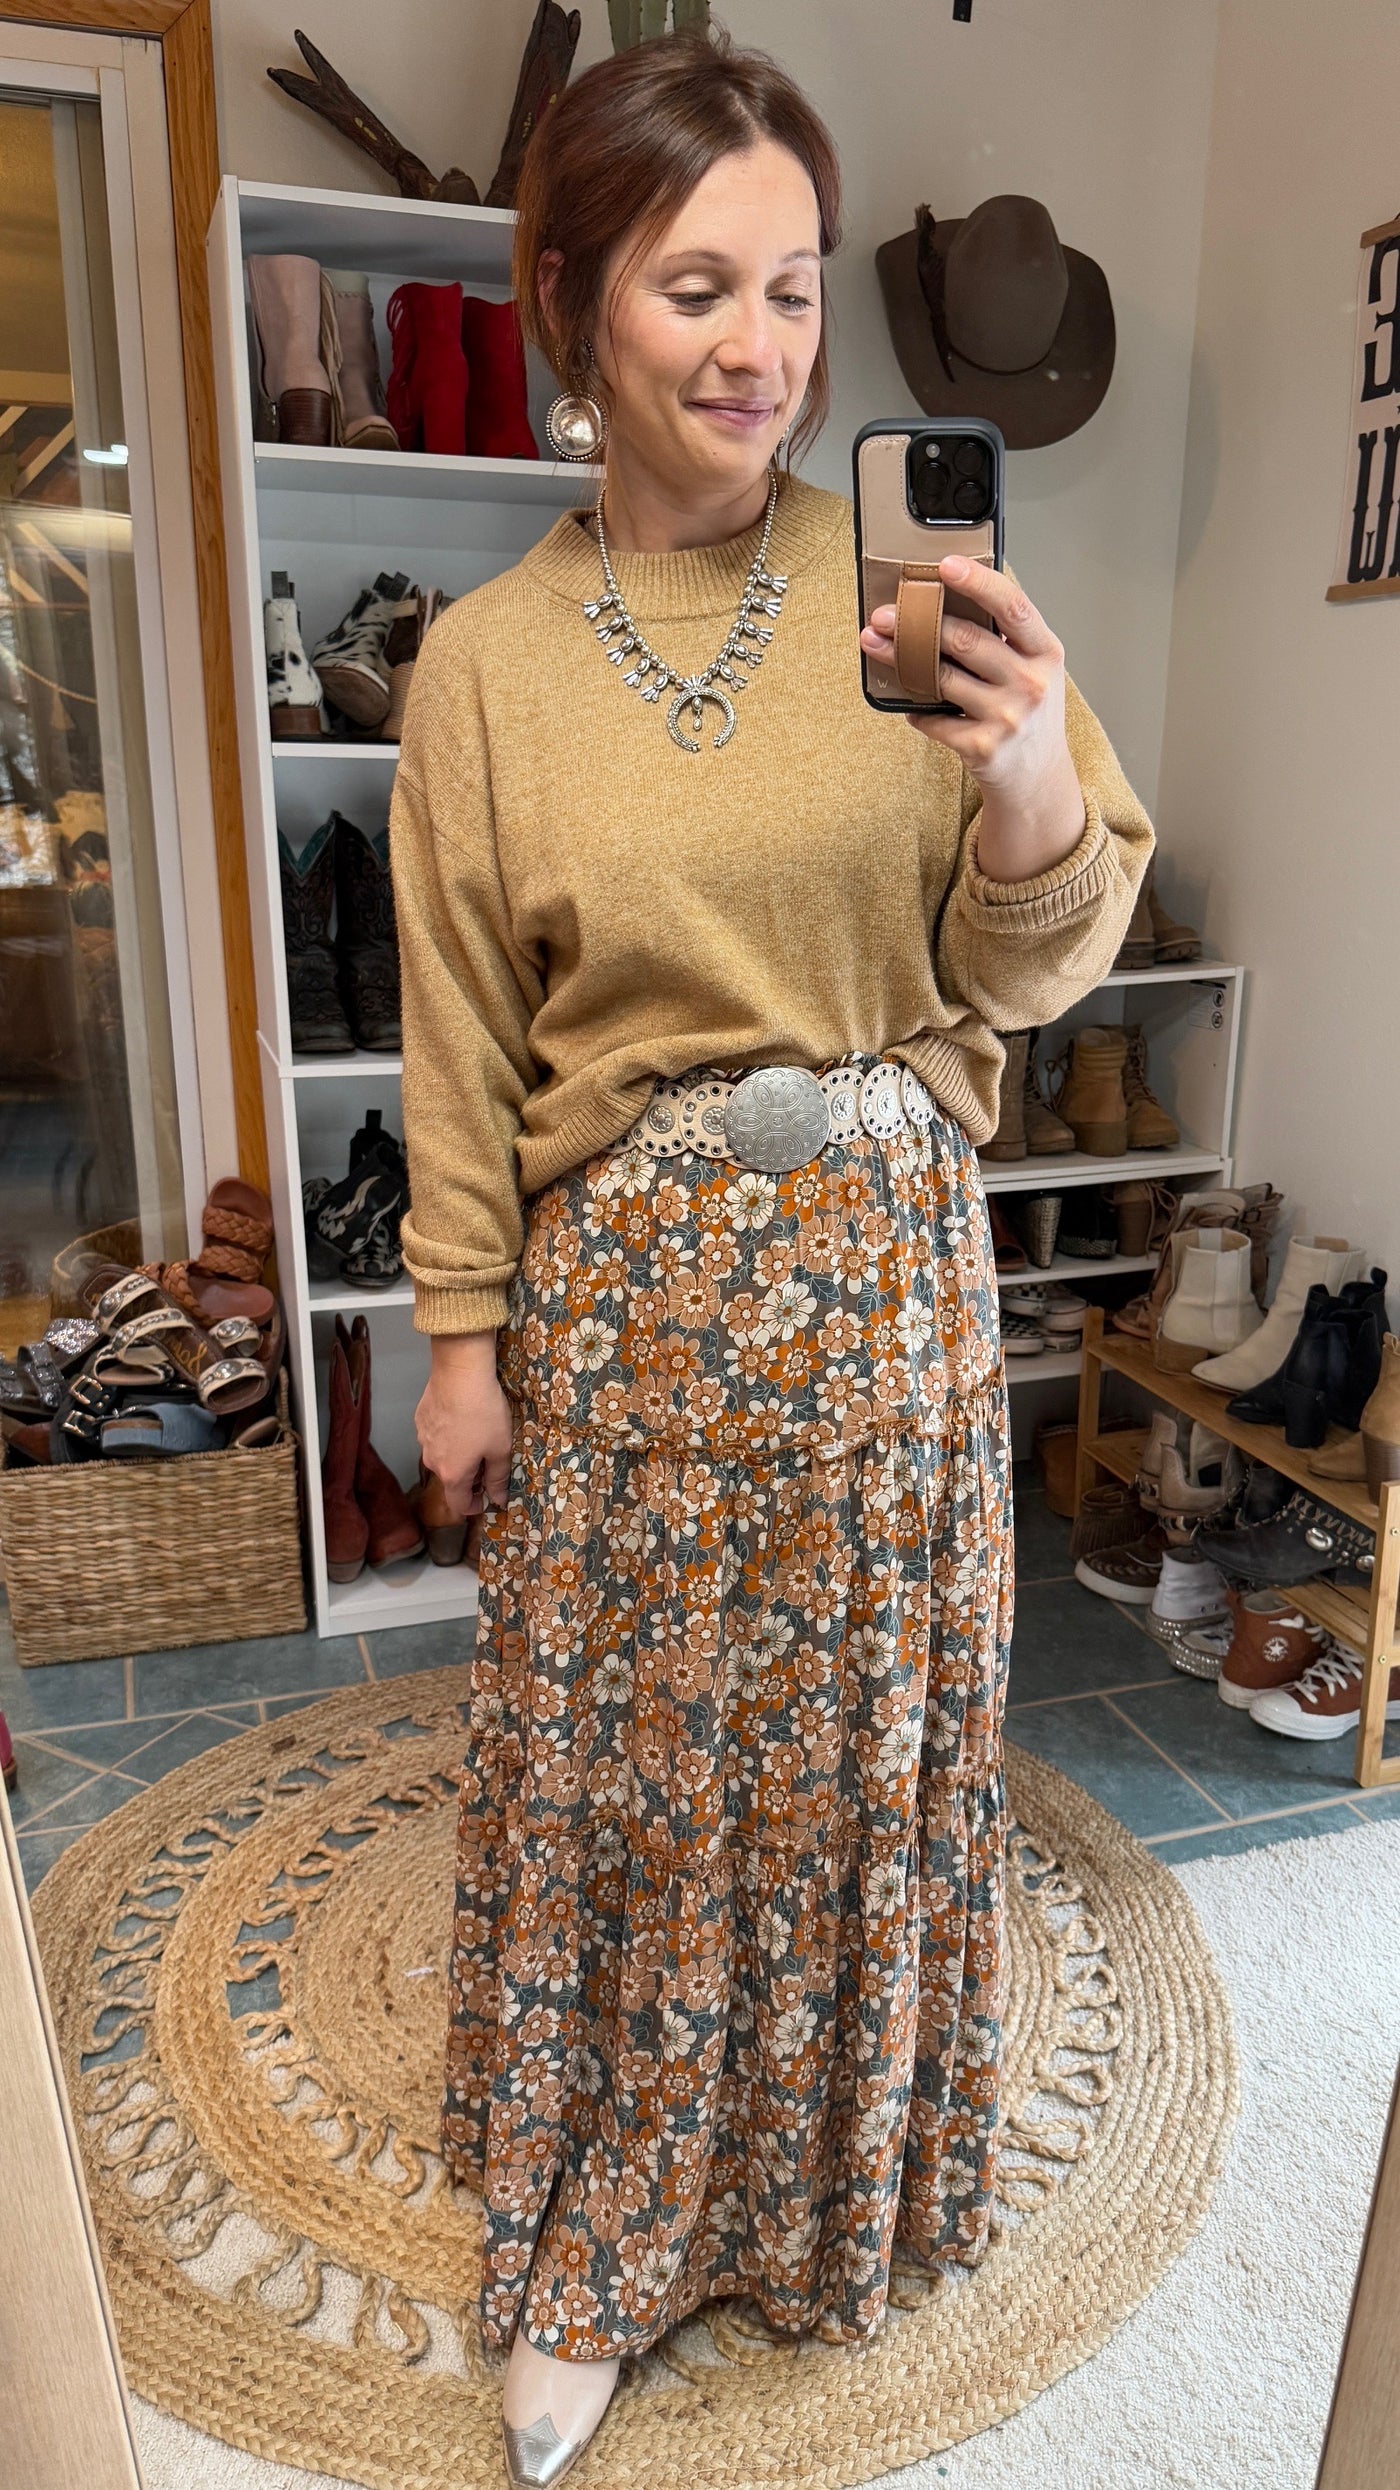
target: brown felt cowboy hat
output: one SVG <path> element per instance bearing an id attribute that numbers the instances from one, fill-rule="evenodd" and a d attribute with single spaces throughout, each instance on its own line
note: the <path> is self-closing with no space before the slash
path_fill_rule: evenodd
<path id="1" fill-rule="evenodd" d="M 1096 411 L 1107 389 L 1114 362 L 1115 322 L 1106 278 L 1095 260 L 1061 244 L 1047 208 L 1029 196 L 1001 195 L 986 199 L 966 217 L 936 220 L 927 205 L 916 209 L 916 228 L 880 246 L 875 254 L 893 342 L 904 378 L 927 415 L 974 414 L 996 422 L 1010 450 L 1045 445 L 1075 432 Z"/>

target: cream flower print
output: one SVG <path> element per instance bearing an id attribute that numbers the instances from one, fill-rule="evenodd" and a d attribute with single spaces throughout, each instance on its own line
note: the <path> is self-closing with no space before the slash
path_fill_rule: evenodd
<path id="1" fill-rule="evenodd" d="M 810 1324 L 817 1310 L 817 1299 L 811 1289 L 800 1279 L 793 1277 L 782 1281 L 769 1290 L 762 1302 L 762 1312 L 768 1327 L 769 1337 L 785 1340 L 792 1339 L 797 1330 Z"/>
<path id="2" fill-rule="evenodd" d="M 606 1202 L 620 1195 L 631 1196 L 646 1193 L 657 1174 L 658 1161 L 637 1143 L 628 1143 L 615 1151 L 594 1178 L 592 1192 Z"/>
<path id="3" fill-rule="evenodd" d="M 576 1371 L 597 1372 L 607 1366 L 619 1336 L 617 1328 L 602 1322 L 595 1317 L 583 1316 L 575 1323 L 570 1348 L 570 1363 Z"/>
<path id="4" fill-rule="evenodd" d="M 760 1231 L 768 1225 L 776 1206 L 777 1188 L 774 1179 L 758 1170 L 744 1170 L 725 1188 L 725 1204 L 732 1223 L 739 1228 Z"/>

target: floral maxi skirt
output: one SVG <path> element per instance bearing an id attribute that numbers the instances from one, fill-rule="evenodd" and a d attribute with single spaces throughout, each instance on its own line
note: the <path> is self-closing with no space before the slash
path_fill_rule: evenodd
<path id="1" fill-rule="evenodd" d="M 529 1198 L 525 1249 L 497 1353 L 516 1422 L 509 1495 L 483 1529 L 469 1752 L 461 1786 L 444 2144 L 449 2170 L 483 2195 L 482 2341 L 504 2350 L 516 2329 L 563 2358 L 640 2353 L 709 2298 L 747 2296 L 776 2331 L 859 2341 L 883 2321 L 893 2250 L 930 2267 L 977 2263 L 987 2240 L 1000 2086 L 1005 1810 L 1001 1733 L 1011 1621 L 1010 1451 L 992 1254 L 980 1169 L 962 1128 L 938 1111 L 928 1132 L 829 1143 L 818 1160 L 777 1177 L 698 1157 L 658 1161 L 629 1141 L 598 1154 Z"/>

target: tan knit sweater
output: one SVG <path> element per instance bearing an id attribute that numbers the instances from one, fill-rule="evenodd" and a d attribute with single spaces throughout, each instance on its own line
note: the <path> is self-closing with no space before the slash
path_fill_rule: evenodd
<path id="1" fill-rule="evenodd" d="M 664 710 L 626 688 L 579 609 L 601 586 L 597 545 L 579 513 L 565 514 L 521 563 L 454 604 L 430 633 L 413 676 L 392 803 L 392 858 L 402 964 L 405 1128 L 413 1205 L 402 1231 L 420 1330 L 461 1334 L 500 1325 L 523 1242 L 523 1197 L 620 1137 L 645 1104 L 653 1081 L 698 1065 L 820 1064 L 855 1050 L 890 1052 L 911 1065 L 976 1143 L 995 1129 L 1003 1031 L 1053 1021 L 1111 967 L 1153 844 L 1152 830 L 1095 718 L 1071 687 L 1067 733 L 1087 805 L 1085 834 L 1068 860 L 1027 883 L 989 881 L 975 869 L 978 792 L 951 754 L 865 704 L 859 684 L 852 519 L 845 500 L 795 481 L 781 491 L 769 562 L 791 582 L 765 661 L 744 692 L 734 741 L 713 751 L 715 711 L 707 709 L 704 750 L 689 756 L 667 736 Z M 618 583 L 637 621 L 676 670 L 704 669 L 731 625 L 758 539 L 755 530 L 713 549 L 616 558 Z"/>

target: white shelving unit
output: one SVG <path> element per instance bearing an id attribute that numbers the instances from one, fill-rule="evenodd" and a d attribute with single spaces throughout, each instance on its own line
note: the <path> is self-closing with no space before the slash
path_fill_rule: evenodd
<path id="1" fill-rule="evenodd" d="M 1231 1146 L 1243 972 L 1237 965 L 1205 959 L 1143 970 L 1113 972 L 1064 1019 L 1041 1033 L 1036 1058 L 1042 1065 L 1057 1053 L 1074 1029 L 1087 1025 L 1140 1024 L 1146 1034 L 1149 1084 L 1181 1128 L 1181 1146 L 1172 1150 L 1137 1150 L 1113 1159 L 1076 1152 L 983 1164 L 988 1195 L 1051 1193 L 1130 1180 L 1231 1182 Z M 1154 1270 L 1157 1257 L 1057 1257 L 1050 1266 L 999 1275 L 1000 1290 L 1053 1281 L 1100 1281 Z M 1075 1350 L 1006 1359 L 1008 1385 L 1062 1381 L 1079 1374 L 1080 1354 Z"/>
<path id="2" fill-rule="evenodd" d="M 208 237 L 235 647 L 236 691 L 250 874 L 260 1045 L 279 1262 L 306 1456 L 307 1506 L 317 1624 L 328 1635 L 454 1618 L 475 1609 L 477 1576 L 470 1567 L 433 1568 L 425 1557 L 335 1586 L 326 1575 L 320 1481 L 328 1360 L 336 1316 L 366 1315 L 373 1343 L 372 1420 L 376 1448 L 405 1482 L 417 1474 L 413 1411 L 427 1374 L 427 1342 L 413 1330 L 411 1284 L 371 1293 L 308 1278 L 301 1208 L 304 1177 L 344 1174 L 349 1138 L 373 1105 L 400 1134 L 400 1056 L 364 1053 L 297 1059 L 290 1044 L 277 840 L 279 826 L 296 849 L 333 807 L 373 832 L 386 819 L 398 747 L 394 742 L 270 739 L 261 610 L 275 568 L 294 579 L 308 643 L 337 621 L 360 589 L 385 567 L 456 596 L 515 563 L 562 511 L 592 495 L 593 471 L 556 463 L 322 449 L 254 441 L 245 264 L 248 254 L 285 251 L 368 273 L 385 373 L 390 359 L 383 307 L 401 280 L 462 281 L 469 291 L 507 297 L 514 221 L 510 212 L 238 182 L 225 179 Z M 543 370 L 531 370 L 535 436 L 552 387 Z"/>

